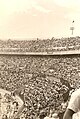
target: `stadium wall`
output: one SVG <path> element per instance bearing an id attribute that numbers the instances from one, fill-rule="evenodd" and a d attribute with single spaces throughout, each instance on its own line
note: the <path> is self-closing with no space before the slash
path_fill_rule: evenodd
<path id="1" fill-rule="evenodd" d="M 69 51 L 61 51 L 51 52 L 53 51 L 49 52 L 51 51 L 45 52 L 20 52 L 20 51 L 18 52 L 14 51 L 16 52 L 12 51 L 3 51 L 5 52 L 1 51 L 0 52 L 1 56 L 2 54 L 7 55 L 71 55 L 80 54 L 80 50 L 71 50 Z"/>

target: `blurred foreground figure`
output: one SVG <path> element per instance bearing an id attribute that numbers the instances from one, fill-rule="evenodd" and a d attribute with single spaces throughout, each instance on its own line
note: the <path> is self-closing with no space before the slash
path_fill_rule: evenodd
<path id="1" fill-rule="evenodd" d="M 76 91 L 72 93 L 71 98 L 69 102 L 68 106 L 65 112 L 63 119 L 80 119 L 80 89 L 77 89 Z"/>

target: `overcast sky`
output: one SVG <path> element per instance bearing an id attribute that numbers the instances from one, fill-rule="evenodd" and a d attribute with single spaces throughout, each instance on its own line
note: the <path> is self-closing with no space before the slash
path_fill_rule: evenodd
<path id="1" fill-rule="evenodd" d="M 74 36 L 80 36 L 80 0 L 0 0 L 0 38 L 36 38 L 36 37 L 41 38 L 61 37 L 67 37 L 71 35 L 70 26 L 72 26 L 72 22 L 73 20 L 75 21 L 74 24 L 75 29 L 74 32 Z"/>

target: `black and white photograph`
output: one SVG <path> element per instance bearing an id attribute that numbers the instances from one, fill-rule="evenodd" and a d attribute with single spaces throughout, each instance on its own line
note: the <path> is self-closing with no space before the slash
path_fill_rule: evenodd
<path id="1" fill-rule="evenodd" d="M 0 0 L 0 119 L 80 119 L 80 0 Z"/>

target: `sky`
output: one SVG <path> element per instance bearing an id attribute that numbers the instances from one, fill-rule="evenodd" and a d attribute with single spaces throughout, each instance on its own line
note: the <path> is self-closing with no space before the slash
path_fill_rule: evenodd
<path id="1" fill-rule="evenodd" d="M 61 37 L 68 37 L 72 36 L 71 33 L 70 27 L 74 26 L 74 36 L 80 36 L 80 0 L 0 0 L 0 38 L 3 39 L 10 39 L 8 38 L 14 39 L 12 38 L 21 39 L 38 38 L 44 38 Z M 74 23 L 71 22 L 74 20 Z"/>

